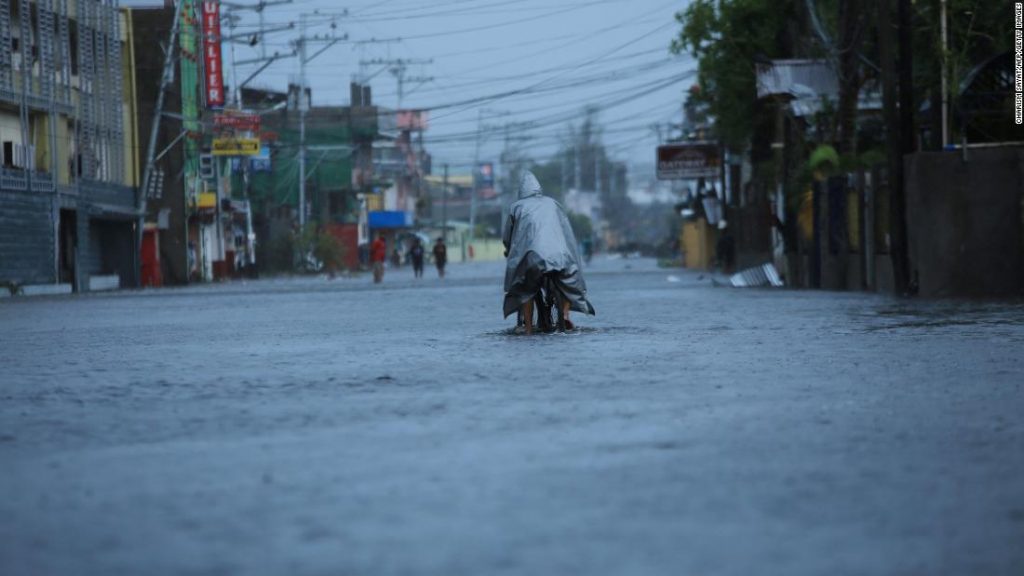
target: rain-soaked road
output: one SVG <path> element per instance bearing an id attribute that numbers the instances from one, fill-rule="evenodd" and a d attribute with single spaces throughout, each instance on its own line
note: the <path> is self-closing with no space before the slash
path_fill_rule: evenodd
<path id="1" fill-rule="evenodd" d="M 448 281 L 413 281 L 408 270 L 389 273 L 382 288 L 361 279 L 295 279 L 74 298 L 0 300 L 0 575 L 170 574 L 313 575 L 650 574 L 681 575 L 1024 575 L 1024 305 L 903 301 L 872 295 L 713 288 L 695 274 L 659 270 L 646 260 L 600 260 L 587 278 L 599 317 L 582 320 L 579 334 L 529 337 L 509 335 L 500 315 L 499 267 L 486 264 L 454 267 Z"/>

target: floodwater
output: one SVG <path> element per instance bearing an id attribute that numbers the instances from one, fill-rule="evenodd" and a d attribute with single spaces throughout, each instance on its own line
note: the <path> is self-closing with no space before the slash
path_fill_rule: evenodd
<path id="1" fill-rule="evenodd" d="M 449 278 L 414 280 L 410 270 L 389 270 L 379 287 L 367 278 L 296 278 L 80 297 L 0 300 L 0 574 L 467 574 L 781 574 L 957 574 L 1020 575 L 1024 569 L 1024 308 L 1019 303 L 908 301 L 868 294 L 711 287 L 709 278 L 681 270 L 659 270 L 651 260 L 596 258 L 586 277 L 598 316 L 572 315 L 580 330 L 566 334 L 519 336 L 501 315 L 501 264 L 452 265 Z"/>

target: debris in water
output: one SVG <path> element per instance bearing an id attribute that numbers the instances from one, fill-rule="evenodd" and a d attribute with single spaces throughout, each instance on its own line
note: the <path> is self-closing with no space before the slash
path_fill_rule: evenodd
<path id="1" fill-rule="evenodd" d="M 767 263 L 762 265 L 740 271 L 729 278 L 728 285 L 735 287 L 762 287 L 767 286 L 782 287 L 783 283 L 776 269 L 772 263 Z"/>

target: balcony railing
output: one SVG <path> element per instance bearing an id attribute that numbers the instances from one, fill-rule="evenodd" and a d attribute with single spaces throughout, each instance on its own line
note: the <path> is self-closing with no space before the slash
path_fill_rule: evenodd
<path id="1" fill-rule="evenodd" d="M 26 172 L 20 169 L 13 169 L 5 167 L 0 167 L 0 188 L 5 191 L 12 190 L 26 190 L 28 186 L 28 181 Z"/>
<path id="2" fill-rule="evenodd" d="M 34 192 L 38 192 L 42 193 L 51 192 L 54 190 L 54 181 L 51 174 L 40 172 L 33 172 L 31 176 L 31 190 Z"/>

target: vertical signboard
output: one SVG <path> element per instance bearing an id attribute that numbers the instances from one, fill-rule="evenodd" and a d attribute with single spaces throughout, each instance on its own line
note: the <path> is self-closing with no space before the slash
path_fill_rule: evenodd
<path id="1" fill-rule="evenodd" d="M 224 106 L 225 101 L 222 68 L 220 17 L 220 2 L 216 0 L 202 0 L 202 18 L 205 91 L 207 108 L 220 108 Z"/>
<path id="2" fill-rule="evenodd" d="M 476 175 L 476 188 L 478 196 L 485 199 L 492 199 L 497 196 L 494 187 L 494 165 L 490 162 L 483 162 L 478 164 Z"/>

